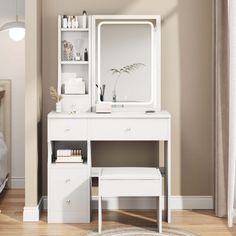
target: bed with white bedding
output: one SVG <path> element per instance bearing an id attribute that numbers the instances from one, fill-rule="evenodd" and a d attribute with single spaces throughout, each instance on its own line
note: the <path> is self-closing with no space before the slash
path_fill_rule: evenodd
<path id="1" fill-rule="evenodd" d="M 10 113 L 11 109 L 10 92 L 11 94 L 10 87 L 10 81 L 8 80 L 0 80 L 0 194 L 5 187 L 7 183 L 9 174 L 10 172 L 10 141 L 11 120 Z"/>

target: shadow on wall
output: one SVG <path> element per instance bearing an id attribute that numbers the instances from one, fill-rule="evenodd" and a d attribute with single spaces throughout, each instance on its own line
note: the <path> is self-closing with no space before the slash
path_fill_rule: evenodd
<path id="1" fill-rule="evenodd" d="M 181 180 L 182 184 L 181 189 L 182 195 L 213 195 L 213 122 L 213 87 L 212 66 L 213 62 L 212 53 L 213 44 L 212 31 L 213 22 L 212 21 L 212 7 L 213 1 L 209 0 L 192 1 L 186 0 L 179 0 L 178 8 L 179 26 L 179 35 L 180 65 L 180 105 L 181 149 Z"/>

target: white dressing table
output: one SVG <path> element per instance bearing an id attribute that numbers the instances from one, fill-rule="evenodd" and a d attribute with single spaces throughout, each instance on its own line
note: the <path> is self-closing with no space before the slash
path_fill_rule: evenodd
<path id="1" fill-rule="evenodd" d="M 87 174 L 83 178 L 87 183 L 86 192 L 75 192 L 80 188 L 81 182 L 75 182 L 72 188 L 64 188 L 64 199 L 61 199 L 61 204 L 66 206 L 68 202 L 66 201 L 70 201 L 70 205 L 74 205 L 78 204 L 82 201 L 88 207 L 85 209 L 79 209 L 79 206 L 74 208 L 69 207 L 66 211 L 66 217 L 63 212 L 63 207 L 59 208 L 54 204 L 58 197 L 49 198 L 49 203 L 48 208 L 49 214 L 48 218 L 49 222 L 74 222 L 78 222 L 77 216 L 81 215 L 81 212 L 87 216 L 79 222 L 89 222 L 90 220 L 90 191 L 89 180 L 91 176 L 92 165 L 91 148 L 91 141 L 127 141 L 131 140 L 142 141 L 164 141 L 165 149 L 165 164 L 164 168 L 165 172 L 165 204 L 167 212 L 167 222 L 171 222 L 171 209 L 170 202 L 171 178 L 170 174 L 171 162 L 171 149 L 170 145 L 171 135 L 171 123 L 170 114 L 165 111 L 150 114 L 146 114 L 143 112 L 128 112 L 124 113 L 115 112 L 111 114 L 81 113 L 77 115 L 72 114 L 50 112 L 48 116 L 48 139 L 49 159 L 50 161 L 53 154 L 53 149 L 52 145 L 54 141 L 85 141 L 87 145 L 87 164 L 69 164 L 66 169 L 66 175 L 63 174 L 64 168 L 58 168 L 58 182 L 52 182 L 52 177 L 54 180 L 56 175 L 55 170 L 56 164 L 49 161 L 48 165 L 49 171 L 49 186 L 48 190 L 50 196 L 55 196 L 54 185 L 61 182 L 64 183 L 69 179 L 73 179 L 74 174 L 77 170 L 79 176 L 80 174 L 85 172 L 80 172 L 79 168 L 83 168 Z M 75 193 L 80 201 L 72 202 L 76 198 L 66 199 L 71 197 L 71 193 Z M 52 168 L 54 171 L 53 175 L 50 174 Z M 76 166 L 80 166 L 79 167 L 76 171 Z M 78 208 L 77 212 L 73 211 Z M 59 164 L 59 166 L 63 166 L 63 164 Z"/>
<path id="2" fill-rule="evenodd" d="M 96 170 L 93 166 L 92 147 L 91 142 L 102 141 L 164 141 L 164 165 L 163 172 L 165 183 L 164 193 L 165 197 L 166 221 L 171 222 L 171 208 L 170 204 L 171 186 L 171 117 L 169 113 L 161 110 L 161 89 L 160 78 L 161 58 L 160 54 L 161 48 L 160 40 L 161 26 L 160 16 L 152 15 L 96 15 L 88 17 L 88 28 L 71 29 L 65 28 L 61 24 L 62 16 L 58 16 L 58 94 L 62 96 L 62 113 L 52 112 L 48 114 L 48 222 L 59 223 L 90 223 L 91 178 Z M 81 150 L 84 158 L 84 163 L 56 163 L 57 151 L 61 149 Z M 76 53 L 80 53 L 87 49 L 89 61 L 65 61 L 63 53 L 67 44 L 74 45 L 77 49 Z M 69 94 L 65 92 L 65 86 L 76 83 L 83 80 L 85 88 L 85 94 Z M 93 111 L 96 104 L 104 101 L 112 103 L 113 110 L 111 114 L 97 114 Z M 157 112 L 146 114 L 145 110 L 154 110 Z M 70 111 L 77 111 L 72 115 Z"/>

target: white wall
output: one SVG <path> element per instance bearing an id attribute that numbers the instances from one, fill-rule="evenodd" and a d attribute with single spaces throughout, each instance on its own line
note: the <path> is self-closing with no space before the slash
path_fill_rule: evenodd
<path id="1" fill-rule="evenodd" d="M 10 39 L 7 32 L 0 32 L 0 79 L 10 79 L 12 82 L 12 149 L 11 172 L 11 177 L 12 175 L 11 184 L 11 188 L 24 188 L 24 121 L 24 109 L 25 87 L 25 41 L 15 42 Z M 15 0 L 0 0 L 0 26 L 4 23 L 10 20 L 14 20 L 15 10 Z M 21 20 L 25 19 L 24 18 L 24 0 L 18 0 L 19 10 L 19 15 Z"/>

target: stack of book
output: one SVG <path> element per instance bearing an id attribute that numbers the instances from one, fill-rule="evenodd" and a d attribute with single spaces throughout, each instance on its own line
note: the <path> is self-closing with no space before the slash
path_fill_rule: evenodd
<path id="1" fill-rule="evenodd" d="M 58 150 L 57 151 L 57 155 L 56 162 L 59 163 L 69 163 L 67 162 L 74 163 L 83 163 L 82 154 L 82 150 L 80 149 L 72 149 L 74 150 L 70 149 L 60 149 Z"/>

